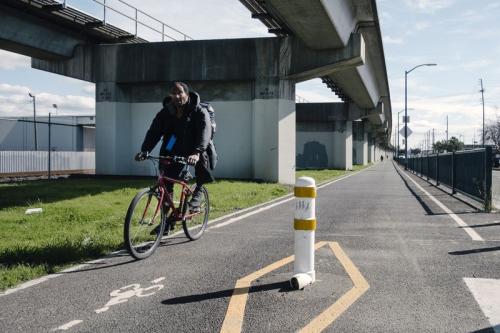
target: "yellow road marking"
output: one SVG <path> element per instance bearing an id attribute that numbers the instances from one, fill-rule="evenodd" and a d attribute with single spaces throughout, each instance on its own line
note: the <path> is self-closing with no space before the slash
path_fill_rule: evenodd
<path id="1" fill-rule="evenodd" d="M 237 281 L 233 294 L 230 300 L 225 319 L 220 332 L 225 333 L 241 332 L 244 317 L 244 313 L 250 287 L 252 281 L 289 263 L 294 261 L 294 254 L 269 265 L 264 268 L 242 278 Z M 315 245 L 315 249 L 324 246 L 327 242 L 319 242 Z"/>
<path id="2" fill-rule="evenodd" d="M 331 306 L 305 326 L 300 332 L 320 332 L 330 325 L 335 320 L 351 305 L 362 295 L 369 289 L 369 285 L 356 267 L 341 248 L 338 243 L 334 242 L 329 243 L 329 244 L 336 257 L 337 257 L 353 282 L 354 287 L 345 294 Z"/>
<path id="3" fill-rule="evenodd" d="M 315 244 L 315 250 L 327 244 L 329 244 L 333 252 L 342 264 L 344 268 L 353 282 L 354 287 L 345 294 L 331 306 L 303 328 L 301 332 L 319 332 L 328 326 L 337 318 L 365 292 L 370 287 L 359 271 L 336 242 L 327 242 L 323 241 Z M 229 303 L 225 318 L 221 330 L 222 333 L 230 333 L 241 332 L 242 328 L 246 303 L 248 299 L 248 293 L 253 281 L 295 260 L 293 255 L 280 260 L 238 280 Z"/>

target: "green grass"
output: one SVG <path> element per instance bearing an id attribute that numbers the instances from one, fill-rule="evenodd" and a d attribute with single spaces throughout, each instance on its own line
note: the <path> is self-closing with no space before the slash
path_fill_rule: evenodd
<path id="1" fill-rule="evenodd" d="M 68 266 L 85 260 L 102 256 L 112 251 L 123 247 L 123 222 L 129 203 L 138 190 L 152 184 L 152 180 L 142 179 L 89 179 L 39 180 L 8 184 L 0 184 L 0 291 L 17 284 L 46 274 L 56 272 Z M 279 184 L 221 180 L 207 186 L 210 194 L 211 207 L 210 220 L 214 218 L 282 196 L 290 192 L 292 187 Z M 349 173 L 349 171 L 329 170 L 306 170 L 297 172 L 297 177 L 305 175 L 315 178 L 318 183 Z M 40 207 L 44 210 L 42 214 L 25 215 L 26 209 Z"/>
<path id="2" fill-rule="evenodd" d="M 325 169 L 316 169 L 300 170 L 296 172 L 296 177 L 308 176 L 314 178 L 317 185 L 326 181 L 343 176 L 344 175 L 363 169 L 366 166 L 358 165 L 354 165 L 352 171 L 353 172 L 343 170 Z"/>

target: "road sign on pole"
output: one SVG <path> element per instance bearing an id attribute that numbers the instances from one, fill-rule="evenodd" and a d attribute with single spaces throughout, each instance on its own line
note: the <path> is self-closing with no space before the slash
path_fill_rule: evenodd
<path id="1" fill-rule="evenodd" d="M 408 126 L 407 129 L 407 133 L 406 135 L 409 136 L 413 133 L 411 129 Z M 405 135 L 405 131 L 405 127 L 404 127 L 402 128 L 401 128 L 399 133 L 403 136 Z"/>

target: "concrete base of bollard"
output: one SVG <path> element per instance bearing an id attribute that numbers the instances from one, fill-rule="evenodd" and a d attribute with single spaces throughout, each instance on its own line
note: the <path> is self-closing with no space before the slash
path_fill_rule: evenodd
<path id="1" fill-rule="evenodd" d="M 296 274 L 291 278 L 290 282 L 292 289 L 296 290 L 300 290 L 309 285 L 310 285 L 315 282 L 315 271 L 308 273 L 302 273 Z"/>

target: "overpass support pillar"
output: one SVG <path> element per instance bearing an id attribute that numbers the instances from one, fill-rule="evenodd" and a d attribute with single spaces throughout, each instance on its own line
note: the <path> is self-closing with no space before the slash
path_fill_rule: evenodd
<path id="1" fill-rule="evenodd" d="M 286 184 L 295 184 L 296 133 L 295 95 L 294 88 L 296 83 L 285 80 L 277 80 L 273 82 L 264 82 L 257 80 L 255 84 L 255 97 L 252 101 L 252 121 L 250 125 L 252 129 L 252 139 L 251 143 L 252 153 L 253 178 L 269 181 L 275 181 Z"/>
<path id="2" fill-rule="evenodd" d="M 365 126 L 364 122 L 357 121 L 359 122 L 354 122 L 353 129 L 353 135 L 354 139 L 353 146 L 353 163 L 361 165 L 368 165 L 368 134 L 366 130 L 365 131 Z"/>
<path id="3" fill-rule="evenodd" d="M 368 163 L 373 163 L 376 161 L 375 150 L 375 138 L 369 136 L 368 141 Z"/>
<path id="4" fill-rule="evenodd" d="M 353 140 L 352 125 L 352 121 L 346 120 L 335 121 L 335 129 L 333 135 L 333 167 L 337 169 L 341 169 L 348 170 L 352 169 L 352 162 Z"/>

